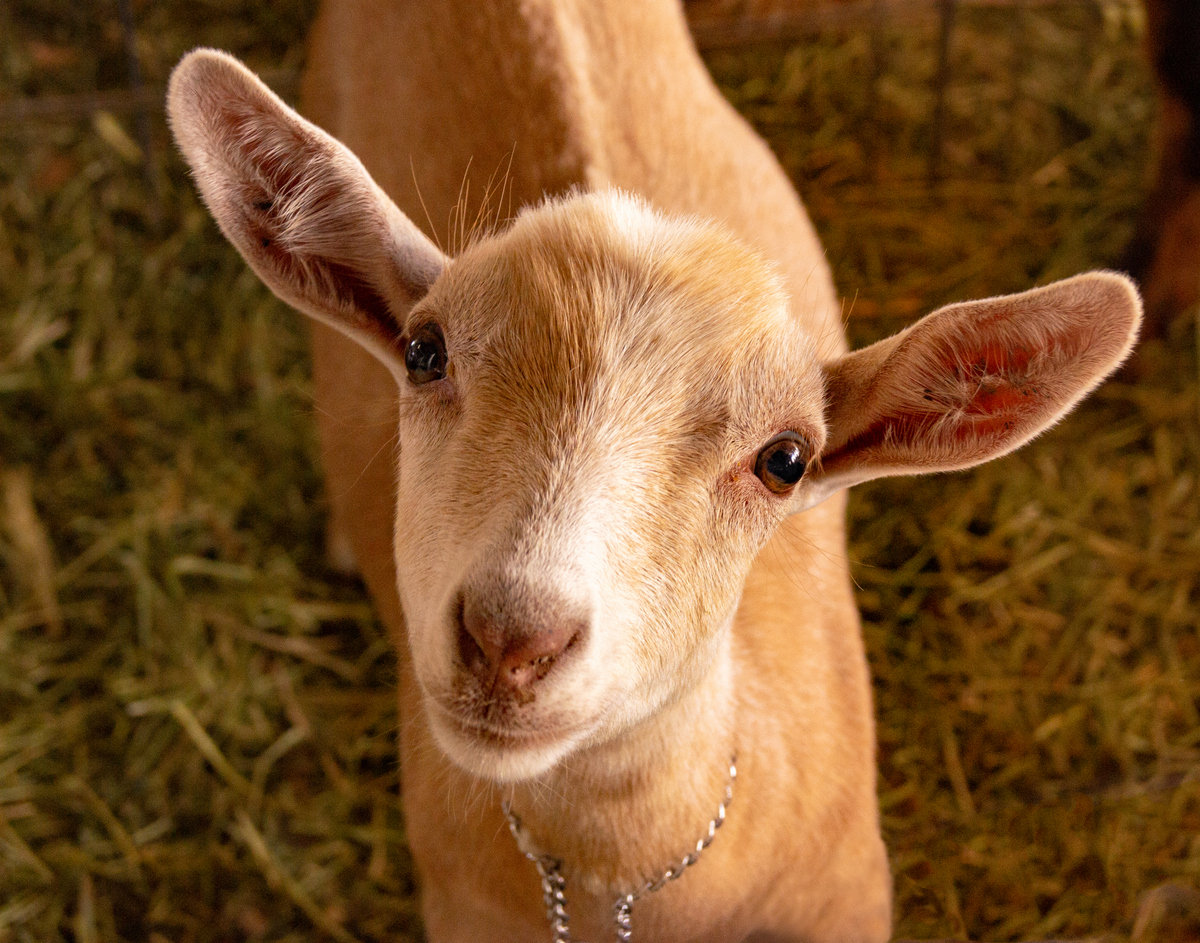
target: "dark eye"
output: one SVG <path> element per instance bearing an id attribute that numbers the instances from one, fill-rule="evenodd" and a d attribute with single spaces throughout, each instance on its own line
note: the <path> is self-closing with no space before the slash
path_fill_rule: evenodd
<path id="1" fill-rule="evenodd" d="M 405 363 L 410 381 L 415 385 L 419 385 L 442 379 L 446 376 L 447 360 L 444 337 L 440 328 L 435 322 L 428 322 L 416 329 L 405 349 Z"/>
<path id="2" fill-rule="evenodd" d="M 807 450 L 803 439 L 795 432 L 784 432 L 767 444 L 760 452 L 755 462 L 754 470 L 757 477 L 775 494 L 785 494 L 799 482 L 805 471 L 807 463 L 805 457 Z"/>

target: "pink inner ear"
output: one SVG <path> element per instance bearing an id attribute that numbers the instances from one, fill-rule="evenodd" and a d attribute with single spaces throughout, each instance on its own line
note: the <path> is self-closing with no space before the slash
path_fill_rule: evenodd
<path id="1" fill-rule="evenodd" d="M 945 431 L 959 442 L 1011 429 L 1014 421 L 1036 411 L 1041 401 L 1038 389 L 1029 385 L 1029 374 L 1034 355 L 1026 346 L 1010 348 L 987 344 L 979 352 L 977 357 L 967 365 L 956 359 L 952 362 L 943 361 L 942 368 L 946 374 L 956 376 L 957 385 L 973 384 L 974 388 L 966 399 L 960 399 L 958 422 L 949 422 Z"/>
<path id="2" fill-rule="evenodd" d="M 979 355 L 971 365 L 972 373 L 985 374 L 994 374 L 1001 373 L 1008 374 L 1027 371 L 1033 354 L 1024 346 L 1013 348 L 1001 347 L 989 344 L 984 346 Z"/>
<path id="3" fill-rule="evenodd" d="M 840 447 L 822 458 L 822 464 L 830 470 L 845 461 L 856 462 L 872 451 L 878 461 L 884 452 L 905 463 L 968 464 L 998 450 L 1006 451 L 1005 438 L 1022 439 L 1062 404 L 1058 393 L 1070 386 L 1055 374 L 1087 347 L 1081 335 L 1039 323 L 1034 337 L 1023 337 L 1013 330 L 1014 344 L 1005 346 L 995 335 L 1013 320 L 1005 313 L 973 324 L 969 334 L 944 339 L 937 354 L 922 356 L 930 348 L 917 344 L 909 357 L 895 363 L 882 387 L 893 385 L 889 391 L 877 387 L 883 407 L 865 428 Z M 988 337 L 980 337 L 980 324 L 986 325 Z"/>

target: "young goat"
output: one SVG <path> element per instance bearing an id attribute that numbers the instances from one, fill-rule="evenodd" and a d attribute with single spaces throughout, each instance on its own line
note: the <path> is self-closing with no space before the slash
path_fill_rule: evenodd
<path id="1" fill-rule="evenodd" d="M 947 307 L 884 342 L 847 354 L 830 275 L 802 208 L 765 147 L 718 96 L 693 49 L 675 2 L 448 1 L 444 4 L 327 3 L 312 46 L 306 101 L 363 155 L 382 188 L 347 147 L 291 111 L 233 58 L 211 51 L 192 52 L 175 71 L 168 96 L 171 124 L 204 198 L 225 233 L 274 292 L 324 325 L 314 333 L 315 372 L 335 518 L 396 640 L 400 661 L 402 782 L 409 839 L 421 878 L 427 936 L 436 943 L 532 940 L 567 937 L 563 892 L 575 935 L 629 939 L 630 905 L 638 941 L 886 941 L 891 927 L 890 875 L 878 825 L 869 680 L 845 556 L 843 489 L 873 477 L 964 468 L 1008 452 L 1055 422 L 1122 360 L 1132 345 L 1141 309 L 1130 282 L 1114 274 L 1089 274 L 1019 295 Z M 517 201 L 531 204 L 506 228 L 447 258 L 387 196 L 420 214 L 409 173 L 421 180 L 434 213 L 449 212 L 470 157 L 494 168 L 516 142 L 511 178 Z M 650 890 L 670 867 L 681 879 Z"/>

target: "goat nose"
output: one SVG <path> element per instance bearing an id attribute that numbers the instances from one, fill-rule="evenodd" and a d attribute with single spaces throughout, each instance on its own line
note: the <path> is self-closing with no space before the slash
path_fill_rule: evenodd
<path id="1" fill-rule="evenodd" d="M 459 607 L 458 645 L 463 665 L 493 690 L 521 691 L 545 677 L 567 650 L 573 648 L 584 636 L 588 620 L 566 615 L 569 607 L 556 601 L 545 600 L 538 606 L 504 604 L 503 600 L 490 599 L 468 592 Z"/>

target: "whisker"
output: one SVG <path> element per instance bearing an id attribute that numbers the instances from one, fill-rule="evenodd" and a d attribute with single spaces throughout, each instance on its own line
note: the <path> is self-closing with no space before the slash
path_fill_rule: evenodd
<path id="1" fill-rule="evenodd" d="M 443 247 L 417 179 L 414 161 L 410 154 L 410 171 L 415 189 L 427 221 L 429 228 L 429 235 L 440 250 L 444 251 Z"/>

